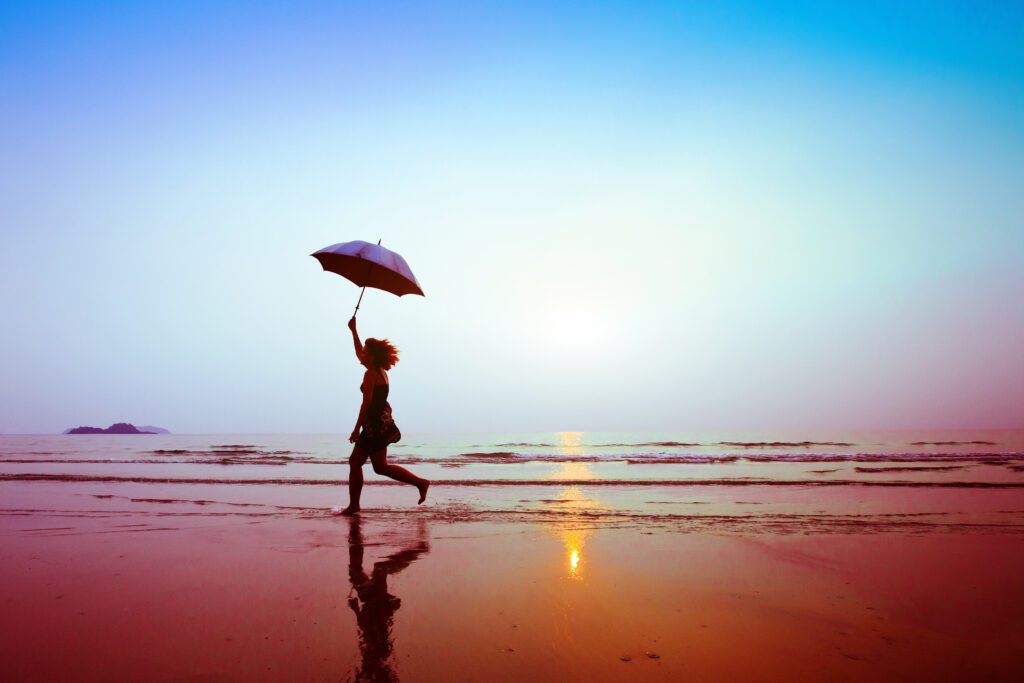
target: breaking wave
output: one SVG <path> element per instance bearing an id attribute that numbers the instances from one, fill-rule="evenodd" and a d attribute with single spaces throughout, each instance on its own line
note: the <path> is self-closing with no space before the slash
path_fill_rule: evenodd
<path id="1" fill-rule="evenodd" d="M 910 445 L 935 445 L 939 446 L 960 445 L 997 445 L 996 442 L 980 440 L 975 440 L 971 441 L 920 441 L 910 442 Z"/>

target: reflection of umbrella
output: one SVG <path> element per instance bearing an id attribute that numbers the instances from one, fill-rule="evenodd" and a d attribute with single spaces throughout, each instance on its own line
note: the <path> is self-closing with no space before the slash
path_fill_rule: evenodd
<path id="1" fill-rule="evenodd" d="M 363 288 L 354 311 L 358 311 L 366 287 L 371 287 L 390 292 L 398 296 L 409 294 L 425 295 L 405 260 L 400 255 L 381 246 L 357 240 L 333 245 L 320 250 L 312 254 L 320 263 L 324 270 L 339 274 Z"/>

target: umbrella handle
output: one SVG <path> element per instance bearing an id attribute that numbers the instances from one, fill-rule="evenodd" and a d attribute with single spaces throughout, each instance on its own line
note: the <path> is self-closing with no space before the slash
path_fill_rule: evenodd
<path id="1" fill-rule="evenodd" d="M 354 310 L 352 317 L 356 317 L 356 315 L 359 309 L 366 287 L 364 286 L 361 291 L 361 293 Z"/>
<path id="2" fill-rule="evenodd" d="M 358 300 L 352 317 L 355 318 L 358 311 L 364 294 L 365 294 L 366 286 L 364 286 L 361 291 L 360 296 Z M 372 270 L 372 265 L 368 265 L 367 274 L 368 278 Z M 380 245 L 382 240 L 380 238 L 378 241 L 378 246 Z"/>

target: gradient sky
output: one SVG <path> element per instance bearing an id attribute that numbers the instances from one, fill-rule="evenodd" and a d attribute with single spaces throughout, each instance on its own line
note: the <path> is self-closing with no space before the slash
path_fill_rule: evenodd
<path id="1" fill-rule="evenodd" d="M 344 327 L 359 291 L 322 270 L 309 253 L 334 242 L 379 239 L 407 257 L 428 296 L 424 299 L 368 292 L 360 318 L 363 334 L 389 337 L 402 349 L 391 400 L 403 431 L 636 430 L 757 430 L 1024 427 L 1024 11 L 1019 3 L 861 2 L 762 3 L 303 3 L 2 3 L 0 19 L 0 432 L 47 432 L 124 420 L 187 432 L 348 432 L 354 423 L 360 374 Z"/>

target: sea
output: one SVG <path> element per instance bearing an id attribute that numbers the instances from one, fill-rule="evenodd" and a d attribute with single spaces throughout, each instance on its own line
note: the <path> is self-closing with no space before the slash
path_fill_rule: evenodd
<path id="1" fill-rule="evenodd" d="M 1024 430 L 792 433 L 598 432 L 409 434 L 389 449 L 389 461 L 433 481 L 427 505 L 415 505 L 415 490 L 380 476 L 366 463 L 362 508 L 382 514 L 428 514 L 442 520 L 499 519 L 575 520 L 593 524 L 656 523 L 683 529 L 749 530 L 763 524 L 777 531 L 892 529 L 967 528 L 1024 529 Z M 0 435 L 0 492 L 17 493 L 16 510 L 47 510 L 58 493 L 64 506 L 97 510 L 113 501 L 202 505 L 263 506 L 304 515 L 329 514 L 330 507 L 347 503 L 350 445 L 341 434 Z"/>

